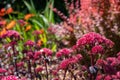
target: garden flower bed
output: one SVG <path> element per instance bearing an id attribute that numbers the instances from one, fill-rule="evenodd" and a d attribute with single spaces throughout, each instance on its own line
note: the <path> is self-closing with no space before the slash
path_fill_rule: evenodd
<path id="1" fill-rule="evenodd" d="M 120 40 L 120 34 L 119 28 L 120 24 L 119 19 L 120 21 L 120 1 L 114 0 L 69 0 L 64 0 L 65 5 L 68 15 L 66 16 L 58 9 L 54 7 L 54 0 L 49 0 L 46 4 L 45 10 L 40 13 L 35 7 L 33 0 L 30 0 L 30 3 L 26 1 L 23 1 L 27 8 L 28 12 L 26 14 L 19 12 L 16 13 L 10 4 L 7 8 L 2 8 L 0 12 L 0 80 L 120 80 L 120 44 L 119 46 Z M 55 22 L 54 15 L 55 13 L 63 20 L 59 23 Z M 13 14 L 18 14 L 18 17 L 11 15 Z M 5 18 L 6 15 L 10 17 Z"/>

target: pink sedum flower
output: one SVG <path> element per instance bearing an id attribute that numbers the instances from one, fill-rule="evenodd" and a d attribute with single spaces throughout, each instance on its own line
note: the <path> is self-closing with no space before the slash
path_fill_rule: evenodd
<path id="1" fill-rule="evenodd" d="M 120 79 L 120 72 L 119 70 L 116 74 L 117 78 Z"/>
<path id="2" fill-rule="evenodd" d="M 27 41 L 26 41 L 24 45 L 26 46 L 30 46 L 31 47 L 35 45 L 35 43 L 33 41 L 29 40 Z"/>
<path id="3" fill-rule="evenodd" d="M 91 51 L 93 55 L 94 54 L 99 54 L 97 53 L 103 54 L 104 52 L 104 50 L 102 46 L 101 45 L 97 45 L 93 47 Z"/>
<path id="4" fill-rule="evenodd" d="M 39 51 L 42 52 L 43 56 L 45 54 L 47 56 L 52 56 L 52 51 L 48 48 L 43 48 Z"/>
<path id="5" fill-rule="evenodd" d="M 0 68 L 0 73 L 4 73 L 8 71 L 7 70 L 2 68 Z"/>
<path id="6" fill-rule="evenodd" d="M 9 75 L 11 76 L 6 76 L 1 79 L 2 80 L 18 80 L 18 77 L 17 77 L 13 75 Z"/>
<path id="7" fill-rule="evenodd" d="M 56 53 L 57 58 L 58 57 L 65 56 L 69 56 L 69 55 L 72 51 L 73 50 L 66 48 L 64 48 L 60 50 Z"/>

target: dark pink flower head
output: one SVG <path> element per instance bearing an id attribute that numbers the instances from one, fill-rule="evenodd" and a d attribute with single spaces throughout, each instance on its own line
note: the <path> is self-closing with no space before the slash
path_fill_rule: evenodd
<path id="1" fill-rule="evenodd" d="M 40 66 L 38 67 L 34 70 L 38 73 L 42 71 L 43 71 L 43 67 Z"/>
<path id="2" fill-rule="evenodd" d="M 109 75 L 105 76 L 104 80 L 111 80 L 113 78 Z"/>
<path id="3" fill-rule="evenodd" d="M 96 62 L 96 65 L 100 65 L 101 66 L 106 65 L 108 63 L 106 61 L 102 59 L 98 59 Z"/>
<path id="4" fill-rule="evenodd" d="M 35 30 L 33 33 L 33 34 L 38 35 L 44 33 L 40 30 Z"/>
<path id="5" fill-rule="evenodd" d="M 87 45 L 93 45 L 94 47 L 95 44 L 99 44 L 97 45 L 101 44 L 105 44 L 107 48 L 108 46 L 109 48 L 113 47 L 114 44 L 111 40 L 107 39 L 99 34 L 94 32 L 90 32 L 88 33 L 84 35 L 83 34 L 83 38 L 82 36 L 79 40 L 78 38 L 77 44 L 76 42 L 77 47 L 83 47 Z"/>
<path id="6" fill-rule="evenodd" d="M 2 38 L 4 38 L 8 37 L 14 39 L 18 39 L 16 40 L 20 39 L 20 35 L 17 31 L 13 30 L 8 30 L 4 35 L 3 33 Z"/>
<path id="7" fill-rule="evenodd" d="M 98 74 L 95 80 L 103 80 L 103 75 L 99 74 L 99 76 Z"/>
<path id="8" fill-rule="evenodd" d="M 117 58 L 113 57 L 109 57 L 106 59 L 109 65 L 110 64 L 112 66 L 116 66 L 120 64 L 120 63 Z"/>
<path id="9" fill-rule="evenodd" d="M 75 46 L 72 46 L 72 50 L 77 50 L 77 45 L 73 45 Z"/>
<path id="10" fill-rule="evenodd" d="M 100 34 L 93 32 L 89 32 L 91 33 L 88 33 L 84 35 L 82 35 L 84 36 L 80 38 L 77 42 L 77 46 L 85 46 L 87 44 L 94 44 L 97 40 L 98 39 L 102 37 Z"/>
<path id="11" fill-rule="evenodd" d="M 78 58 L 75 56 L 71 57 L 73 58 L 69 58 L 69 62 L 70 64 L 74 64 L 78 62 Z"/>
<path id="12" fill-rule="evenodd" d="M 31 53 L 30 51 L 26 53 L 27 57 L 32 58 L 33 58 L 34 55 L 32 51 Z"/>
<path id="13" fill-rule="evenodd" d="M 34 59 L 39 59 L 42 53 L 40 51 L 36 51 L 34 54 Z"/>
<path id="14" fill-rule="evenodd" d="M 44 55 L 49 56 L 52 56 L 52 51 L 48 48 L 43 48 L 39 51 Z"/>
<path id="15" fill-rule="evenodd" d="M 18 77 L 17 77 L 13 75 L 9 75 L 11 76 L 6 76 L 1 79 L 2 80 L 18 80 Z"/>
<path id="16" fill-rule="evenodd" d="M 17 63 L 17 66 L 20 67 L 24 66 L 24 62 L 21 62 Z"/>
<path id="17" fill-rule="evenodd" d="M 23 26 L 27 23 L 23 20 L 18 20 L 18 23 L 22 26 Z"/>
<path id="18" fill-rule="evenodd" d="M 106 47 L 111 48 L 115 45 L 114 44 L 111 40 L 107 39 L 105 39 L 105 43 Z"/>
<path id="19" fill-rule="evenodd" d="M 61 69 L 65 69 L 69 66 L 70 62 L 69 59 L 64 59 L 66 60 L 63 60 L 60 64 L 59 68 Z"/>
<path id="20" fill-rule="evenodd" d="M 93 47 L 91 51 L 91 54 L 100 54 L 98 53 L 103 54 L 104 52 L 104 50 L 102 46 L 101 45 L 97 45 Z"/>
<path id="21" fill-rule="evenodd" d="M 31 47 L 35 45 L 35 42 L 34 42 L 30 40 L 29 40 L 27 41 L 26 41 L 24 45 L 27 46 Z"/>
<path id="22" fill-rule="evenodd" d="M 83 58 L 84 57 L 80 54 L 77 54 L 76 56 L 78 60 L 82 60 Z"/>
<path id="23" fill-rule="evenodd" d="M 2 68 L 0 68 L 0 73 L 4 73 L 8 71 L 7 70 Z"/>
<path id="24" fill-rule="evenodd" d="M 120 72 L 119 70 L 116 74 L 117 78 L 120 79 Z"/>
<path id="25" fill-rule="evenodd" d="M 119 53 L 118 51 L 117 56 L 120 56 L 120 52 Z"/>
<path id="26" fill-rule="evenodd" d="M 64 48 L 60 50 L 56 53 L 57 58 L 58 57 L 60 57 L 64 55 L 65 56 L 69 56 L 69 55 L 72 51 L 73 50 L 66 48 Z"/>

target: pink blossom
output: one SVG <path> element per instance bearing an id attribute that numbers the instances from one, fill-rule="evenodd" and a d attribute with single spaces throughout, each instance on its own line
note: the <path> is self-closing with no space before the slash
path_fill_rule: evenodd
<path id="1" fill-rule="evenodd" d="M 62 53 L 61 52 L 57 52 L 56 54 L 56 58 L 57 56 L 58 58 L 62 56 Z"/>
<path id="2" fill-rule="evenodd" d="M 107 60 L 108 64 L 110 64 L 112 66 L 116 66 L 120 64 L 120 63 L 117 58 L 113 57 L 108 57 Z"/>
<path id="3" fill-rule="evenodd" d="M 56 54 L 57 57 L 61 57 L 62 55 L 66 56 L 70 56 L 69 55 L 72 51 L 73 50 L 66 48 L 62 48 L 64 49 L 59 50 Z"/>
<path id="4" fill-rule="evenodd" d="M 30 46 L 31 47 L 35 45 L 35 43 L 33 41 L 29 40 L 27 41 L 26 41 L 24 45 L 26 46 Z"/>
<path id="5" fill-rule="evenodd" d="M 119 70 L 116 74 L 118 79 L 119 78 L 120 80 L 120 71 Z"/>
<path id="6" fill-rule="evenodd" d="M 1 79 L 2 80 L 18 80 L 18 77 L 17 77 L 13 75 L 9 75 L 11 76 L 6 76 Z"/>
<path id="7" fill-rule="evenodd" d="M 83 58 L 83 56 L 81 54 L 77 54 L 76 56 L 78 60 L 84 59 Z"/>
<path id="8" fill-rule="evenodd" d="M 42 52 L 43 56 L 45 54 L 47 56 L 52 56 L 52 51 L 50 49 L 46 48 L 43 48 L 39 51 Z"/>
<path id="9" fill-rule="evenodd" d="M 104 80 L 111 80 L 112 79 L 110 75 L 106 75 L 108 76 L 105 76 Z"/>
<path id="10" fill-rule="evenodd" d="M 94 54 L 99 54 L 97 53 L 103 54 L 104 52 L 104 50 L 102 46 L 101 45 L 97 45 L 93 47 L 91 51 L 93 55 Z"/>
<path id="11" fill-rule="evenodd" d="M 95 80 L 103 80 L 103 75 L 99 74 L 99 76 L 98 74 Z"/>
<path id="12" fill-rule="evenodd" d="M 41 55 L 42 53 L 40 51 L 36 51 L 34 54 L 34 59 L 38 59 Z"/>
<path id="13" fill-rule="evenodd" d="M 70 59 L 67 59 L 63 60 L 60 64 L 60 69 L 66 69 L 70 63 L 69 60 Z"/>
<path id="14" fill-rule="evenodd" d="M 21 62 L 17 63 L 17 66 L 20 67 L 24 65 L 24 62 Z"/>
<path id="15" fill-rule="evenodd" d="M 38 73 L 42 71 L 43 69 L 44 68 L 40 66 L 38 67 L 34 70 Z"/>
<path id="16" fill-rule="evenodd" d="M 2 68 L 0 68 L 0 73 L 4 73 L 8 71 L 7 70 Z"/>
<path id="17" fill-rule="evenodd" d="M 12 30 L 8 30 L 8 31 L 0 37 L 4 38 L 9 37 L 9 38 L 13 38 L 20 39 L 20 34 L 16 31 Z"/>

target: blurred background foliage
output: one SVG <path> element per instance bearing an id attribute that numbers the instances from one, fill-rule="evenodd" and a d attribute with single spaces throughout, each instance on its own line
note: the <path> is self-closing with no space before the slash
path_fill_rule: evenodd
<path id="1" fill-rule="evenodd" d="M 26 3 L 31 4 L 31 1 L 32 1 L 35 7 L 35 10 L 39 12 L 44 13 L 45 8 L 49 6 L 47 6 L 48 4 L 48 3 L 50 0 L 0 0 L 0 9 L 4 8 L 8 8 L 6 7 L 11 6 L 13 8 L 14 12 L 15 13 L 10 14 L 16 17 L 19 15 L 20 15 L 20 13 L 26 14 L 30 12 L 29 11 L 24 2 L 28 2 Z M 68 15 L 67 12 L 67 10 L 65 8 L 64 0 L 54 0 L 56 1 L 52 0 L 50 1 L 53 2 L 54 2 L 54 7 L 55 7 L 66 15 Z M 54 18 L 56 22 L 60 22 L 61 21 L 60 17 L 56 14 L 55 13 Z M 9 16 L 7 15 L 3 16 L 6 18 Z"/>

